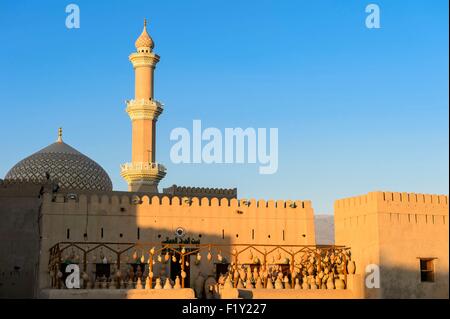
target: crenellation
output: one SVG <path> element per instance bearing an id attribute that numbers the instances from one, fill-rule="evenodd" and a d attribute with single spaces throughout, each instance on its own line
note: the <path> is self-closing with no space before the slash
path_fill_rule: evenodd
<path id="1" fill-rule="evenodd" d="M 83 194 L 78 196 L 78 203 L 80 208 L 85 209 L 86 206 L 87 208 L 88 202 L 88 197 L 85 195 Z"/>
<path id="2" fill-rule="evenodd" d="M 260 208 L 266 207 L 266 201 L 262 199 L 258 199 L 260 200 L 257 200 L 257 207 Z"/>
<path id="3" fill-rule="evenodd" d="M 271 207 L 281 209 L 286 208 L 286 202 L 283 200 L 277 200 L 276 202 L 272 201 L 272 203 L 275 204 Z M 267 202 L 267 207 L 270 208 L 272 208 L 269 206 L 269 202 Z"/>
<path id="4" fill-rule="evenodd" d="M 335 203 L 335 210 L 337 210 L 341 213 L 346 212 L 351 213 L 355 213 L 355 208 L 361 209 L 365 208 L 370 209 L 374 209 L 377 207 L 383 207 L 388 210 L 398 209 L 402 211 L 406 209 L 419 210 L 423 213 L 430 209 L 435 209 L 448 210 L 448 195 L 437 195 L 425 194 L 390 192 L 372 192 L 365 195 L 336 200 Z"/>
<path id="5" fill-rule="evenodd" d="M 120 205 L 126 208 L 130 208 L 129 207 L 131 203 L 131 198 L 129 196 L 123 195 L 120 198 Z"/>
<path id="6" fill-rule="evenodd" d="M 56 194 L 55 199 L 49 194 L 45 193 L 43 197 L 47 208 L 46 212 L 54 214 L 65 214 L 66 211 L 72 214 L 85 215 L 87 211 L 92 216 L 116 215 L 125 216 L 143 216 L 159 214 L 166 216 L 171 216 L 177 212 L 189 215 L 195 211 L 196 216 L 204 216 L 213 215 L 230 216 L 242 218 L 259 218 L 288 219 L 297 218 L 295 212 L 301 212 L 300 219 L 312 219 L 313 217 L 311 201 L 273 200 L 254 199 L 244 200 L 221 198 L 214 197 L 210 199 L 206 197 L 200 198 L 195 197 L 191 198 L 181 198 L 177 196 L 155 196 L 143 195 L 121 196 L 114 194 L 110 195 L 84 194 L 77 195 L 77 201 L 62 201 L 65 197 L 64 194 Z"/>
<path id="7" fill-rule="evenodd" d="M 161 204 L 159 205 L 164 206 L 171 206 L 171 201 L 169 197 L 167 196 L 163 196 L 161 199 Z M 188 204 L 187 203 L 183 201 L 182 205 L 184 204 Z"/>
<path id="8" fill-rule="evenodd" d="M 229 208 L 229 200 L 226 198 L 221 198 L 219 202 L 220 204 L 218 205 L 223 206 L 228 206 Z"/>
<path id="9" fill-rule="evenodd" d="M 150 204 L 153 205 L 160 205 L 160 197 L 155 195 L 156 196 L 152 196 L 151 199 Z"/>
<path id="10" fill-rule="evenodd" d="M 212 205 L 213 201 L 213 199 L 211 199 L 211 200 L 205 197 L 202 197 L 200 202 L 201 204 L 201 206 L 208 206 Z"/>
<path id="11" fill-rule="evenodd" d="M 166 194 L 174 196 L 175 195 L 182 197 L 186 196 L 187 197 L 216 197 L 220 198 L 225 197 L 229 199 L 237 198 L 237 188 L 230 189 L 218 188 L 196 187 L 191 187 L 172 185 L 171 187 L 163 189 L 163 194 Z"/>
<path id="12" fill-rule="evenodd" d="M 191 207 L 197 207 L 201 206 L 201 202 L 199 198 L 198 197 L 195 197 L 191 198 Z M 172 206 L 173 204 L 173 198 L 172 200 Z"/>
<path id="13" fill-rule="evenodd" d="M 111 204 L 111 197 L 106 195 L 102 195 L 100 199 L 100 207 L 104 209 L 107 209 Z"/>
<path id="14" fill-rule="evenodd" d="M 402 194 L 398 192 L 394 192 L 392 195 L 393 201 L 396 202 L 402 202 Z"/>
<path id="15" fill-rule="evenodd" d="M 94 194 L 90 196 L 90 204 L 93 205 L 98 205 L 99 203 L 99 198 L 97 194 Z"/>
<path id="16" fill-rule="evenodd" d="M 150 196 L 146 195 L 143 195 L 141 198 L 141 205 L 150 205 L 151 201 L 151 200 Z"/>
<path id="17" fill-rule="evenodd" d="M 220 198 L 216 197 L 185 197 L 161 195 L 161 194 L 152 196 L 145 194 L 132 193 L 129 195 L 124 195 L 119 192 L 110 194 L 78 194 L 74 197 L 69 199 L 64 193 L 50 194 L 52 193 L 44 193 L 43 198 L 44 202 L 69 203 L 77 203 L 81 206 L 89 205 L 93 209 L 111 209 L 119 211 L 125 211 L 130 209 L 131 207 L 152 205 L 161 206 L 190 206 L 198 207 L 202 206 L 211 207 L 219 207 L 244 208 L 255 207 L 259 209 L 280 209 L 299 210 L 312 209 L 311 201 L 293 200 L 275 200 L 271 199 L 267 200 L 261 199 L 239 199 L 233 198 L 229 199 L 224 197 Z"/>
<path id="18" fill-rule="evenodd" d="M 119 210 L 118 208 L 120 205 L 120 198 L 118 196 L 114 195 L 112 196 L 111 197 L 111 203 L 112 207 L 114 207 L 118 210 Z"/>

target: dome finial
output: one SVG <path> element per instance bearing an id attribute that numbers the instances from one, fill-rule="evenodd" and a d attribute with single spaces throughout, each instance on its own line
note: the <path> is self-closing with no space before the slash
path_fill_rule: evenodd
<path id="1" fill-rule="evenodd" d="M 62 128 L 61 126 L 58 130 L 58 138 L 57 142 L 62 143 Z"/>
<path id="2" fill-rule="evenodd" d="M 154 44 L 152 39 L 149 35 L 146 28 L 147 26 L 147 19 L 144 19 L 144 25 L 142 33 L 136 41 L 135 44 L 136 49 L 138 49 L 138 52 L 142 52 L 146 51 L 146 52 L 150 51 L 154 48 Z"/>

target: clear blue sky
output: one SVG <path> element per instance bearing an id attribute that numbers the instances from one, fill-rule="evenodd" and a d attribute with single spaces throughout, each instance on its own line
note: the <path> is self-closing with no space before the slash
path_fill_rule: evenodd
<path id="1" fill-rule="evenodd" d="M 131 125 L 125 110 L 124 100 L 133 98 L 133 70 L 127 56 L 134 50 L 134 41 L 141 32 L 143 17 L 149 18 L 149 31 L 156 44 L 155 51 L 162 57 L 156 72 L 155 97 L 165 103 L 165 110 L 158 122 L 157 160 L 167 166 L 169 172 L 160 186 L 181 185 L 220 187 L 237 187 L 240 197 L 274 199 L 312 199 L 316 213 L 332 213 L 333 200 L 377 190 L 384 190 L 448 194 L 449 146 L 448 0 L 377 1 L 381 9 L 381 29 L 371 31 L 365 27 L 365 7 L 372 1 L 211 1 L 207 0 L 185 1 L 74 1 L 81 9 L 81 28 L 69 30 L 65 26 L 65 7 L 71 1 L 0 1 L 0 133 L 0 179 L 19 160 L 55 141 L 58 127 L 64 127 L 64 140 L 102 165 L 111 177 L 116 190 L 126 190 L 126 185 L 119 175 L 119 165 L 131 159 Z M 193 119 L 201 119 L 205 127 L 279 127 L 279 171 L 273 175 L 259 175 L 256 165 L 171 164 L 168 154 L 173 143 L 169 139 L 170 130 L 177 127 L 191 128 Z"/>

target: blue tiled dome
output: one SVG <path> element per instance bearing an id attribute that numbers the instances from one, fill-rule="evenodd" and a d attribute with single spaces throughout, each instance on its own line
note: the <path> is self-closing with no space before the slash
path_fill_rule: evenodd
<path id="1" fill-rule="evenodd" d="M 108 175 L 102 167 L 94 161 L 76 150 L 60 140 L 20 161 L 5 175 L 4 182 L 11 183 L 46 183 L 48 174 L 50 179 L 58 183 L 60 189 L 75 190 L 87 190 L 108 191 L 112 191 L 112 183 Z"/>

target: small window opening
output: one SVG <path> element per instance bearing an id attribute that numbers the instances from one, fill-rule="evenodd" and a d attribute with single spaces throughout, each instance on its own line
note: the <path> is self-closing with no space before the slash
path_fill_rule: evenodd
<path id="1" fill-rule="evenodd" d="M 431 258 L 420 258 L 420 268 L 421 282 L 434 282 L 435 278 L 434 273 L 434 260 Z"/>

